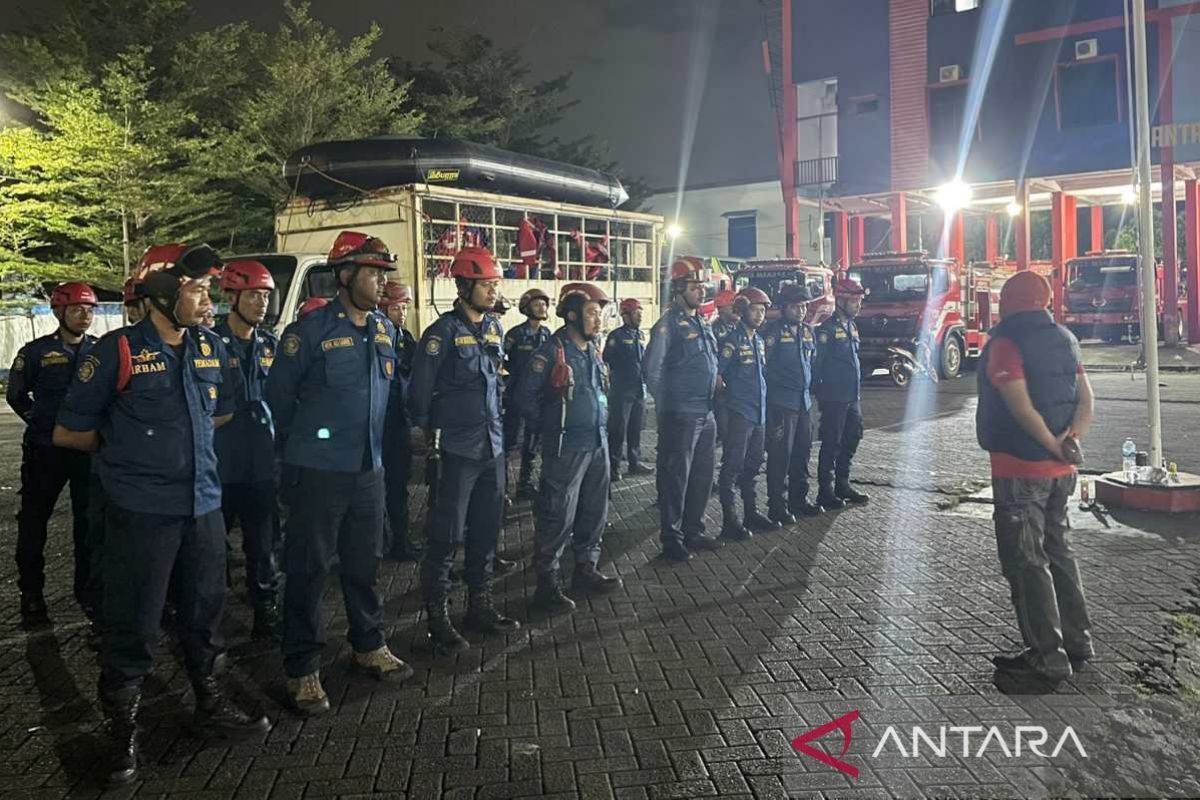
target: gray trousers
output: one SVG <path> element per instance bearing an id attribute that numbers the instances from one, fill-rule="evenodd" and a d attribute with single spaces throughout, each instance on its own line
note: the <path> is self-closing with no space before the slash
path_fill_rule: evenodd
<path id="1" fill-rule="evenodd" d="M 659 412 L 659 437 L 656 479 L 660 511 L 660 537 L 664 546 L 685 545 L 688 539 L 704 534 L 704 514 L 713 483 L 715 426 L 713 414 L 683 414 L 672 412 Z"/>
<path id="2" fill-rule="evenodd" d="M 993 478 L 994 518 L 999 558 L 1003 574 L 1009 583 L 1018 624 L 1032 664 L 1047 674 L 1070 674 L 1069 658 L 1090 658 L 1093 653 L 1089 618 L 1079 570 L 1070 544 L 1067 505 L 1076 485 L 1076 475 L 1054 479 Z"/>
<path id="3" fill-rule="evenodd" d="M 735 506 L 735 487 L 740 490 L 744 515 L 749 515 L 757 510 L 755 482 L 762 465 L 764 453 L 764 427 L 735 412 L 728 412 L 725 424 L 725 437 L 722 447 L 722 461 L 718 480 L 719 494 L 724 520 L 728 523 L 737 523 L 737 514 Z"/>
<path id="4" fill-rule="evenodd" d="M 535 507 L 535 567 L 539 580 L 555 575 L 568 541 L 572 541 L 576 565 L 597 564 L 600 556 L 602 536 L 607 523 L 610 476 L 607 442 L 590 450 L 568 451 L 556 456 L 549 448 L 543 454 L 543 465 Z"/>

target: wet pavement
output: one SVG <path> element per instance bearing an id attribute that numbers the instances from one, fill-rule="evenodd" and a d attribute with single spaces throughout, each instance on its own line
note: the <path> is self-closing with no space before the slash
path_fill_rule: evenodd
<path id="1" fill-rule="evenodd" d="M 573 616 L 530 616 L 532 523 L 527 503 L 506 530 L 505 547 L 522 565 L 496 583 L 501 604 L 526 625 L 509 638 L 471 636 L 472 650 L 456 659 L 432 659 L 425 644 L 414 565 L 387 562 L 382 570 L 390 644 L 417 672 L 402 688 L 385 687 L 350 676 L 340 593 L 332 582 L 324 599 L 332 636 L 323 670 L 335 713 L 303 722 L 279 708 L 282 672 L 276 647 L 248 642 L 250 615 L 240 584 L 230 595 L 227 631 L 232 665 L 228 679 L 276 723 L 268 735 L 238 743 L 200 740 L 189 732 L 190 689 L 170 639 L 165 637 L 142 716 L 143 780 L 110 796 L 192 798 L 406 797 L 487 798 L 899 797 L 1200 796 L 1200 521 L 1114 517 L 1108 527 L 1078 516 L 1075 543 L 1091 607 L 1098 656 L 1089 668 L 1055 690 L 996 678 L 988 657 L 1016 646 L 1018 633 L 998 565 L 986 498 L 987 460 L 975 445 L 973 375 L 956 381 L 902 390 L 872 380 L 863 399 L 868 430 L 854 471 L 871 505 L 809 520 L 673 567 L 658 559 L 654 478 L 625 479 L 616 485 L 602 565 L 625 579 L 623 589 L 603 597 L 582 597 Z M 47 555 L 53 631 L 31 636 L 18 629 L 13 553 L 20 428 L 14 415 L 2 413 L 0 434 L 0 785 L 3 798 L 97 797 L 94 772 L 103 747 L 94 690 L 98 667 L 70 593 L 71 552 L 66 514 L 56 516 Z M 1124 437 L 1146 442 L 1141 376 L 1095 375 L 1099 418 L 1085 446 L 1088 470 L 1114 469 Z M 1166 455 L 1193 472 L 1200 466 L 1200 375 L 1173 374 L 1162 380 Z M 823 760 L 791 747 L 797 736 L 840 719 L 851 733 L 846 751 L 837 725 L 808 743 Z M 720 529 L 716 499 L 708 507 L 709 531 Z M 424 508 L 418 475 L 413 511 Z"/>

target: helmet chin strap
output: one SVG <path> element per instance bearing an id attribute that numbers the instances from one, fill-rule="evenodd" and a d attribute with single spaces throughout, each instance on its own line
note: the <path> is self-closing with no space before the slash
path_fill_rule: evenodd
<path id="1" fill-rule="evenodd" d="M 364 312 L 368 312 L 376 310 L 378 306 L 377 304 L 370 305 L 365 307 L 357 302 L 352 286 L 355 278 L 361 268 L 358 264 L 351 267 L 351 276 L 349 282 L 342 282 L 340 279 L 341 270 L 337 271 L 339 276 L 338 281 L 339 287 L 345 289 L 348 298 L 353 306 L 357 309 Z"/>
<path id="2" fill-rule="evenodd" d="M 167 318 L 175 330 L 184 330 L 187 326 L 182 325 L 178 320 L 176 314 L 176 309 L 178 301 L 177 295 L 169 306 L 161 297 L 155 296 L 150 296 L 149 299 L 152 305 Z"/>
<path id="3" fill-rule="evenodd" d="M 461 298 L 463 302 L 475 311 L 479 313 L 486 313 L 492 310 L 493 306 L 483 305 L 477 303 L 472 299 L 474 295 L 474 289 L 477 283 L 476 281 L 472 280 L 469 285 L 468 289 L 464 293 Z"/>
<path id="4" fill-rule="evenodd" d="M 232 313 L 237 315 L 248 327 L 252 329 L 258 325 L 244 316 L 240 310 L 240 301 L 242 294 L 241 290 L 235 293 L 234 301 L 232 305 Z"/>

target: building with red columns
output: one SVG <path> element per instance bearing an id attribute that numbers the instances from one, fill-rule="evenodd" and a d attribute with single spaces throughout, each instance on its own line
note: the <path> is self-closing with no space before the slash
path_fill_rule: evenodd
<path id="1" fill-rule="evenodd" d="M 832 221 L 832 263 L 847 265 L 871 250 L 912 250 L 912 217 L 938 215 L 937 248 L 963 260 L 967 225 L 982 233 L 986 259 L 1011 258 L 1023 269 L 1030 264 L 1030 213 L 1049 211 L 1056 306 L 1061 315 L 1066 259 L 1104 247 L 1104 207 L 1122 206 L 1133 184 L 1129 95 L 1131 46 L 1123 0 L 1052 2 L 1040 0 L 761 0 L 765 30 L 764 55 L 778 126 L 778 161 L 791 243 L 795 241 L 801 200 L 818 194 Z M 1200 1 L 1147 0 L 1154 202 L 1184 222 L 1181 242 L 1173 225 L 1162 227 L 1164 329 L 1172 333 L 1181 294 L 1191 343 L 1200 338 Z M 960 182 L 970 186 L 970 202 L 961 212 L 944 211 L 938 191 Z"/>

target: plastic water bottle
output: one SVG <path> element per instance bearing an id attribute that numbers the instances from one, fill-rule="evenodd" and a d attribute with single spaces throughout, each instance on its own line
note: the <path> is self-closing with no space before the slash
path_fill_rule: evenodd
<path id="1" fill-rule="evenodd" d="M 1122 468 L 1125 481 L 1130 484 L 1134 483 L 1136 479 L 1136 456 L 1137 448 L 1133 438 L 1127 438 L 1124 442 L 1122 448 Z"/>

